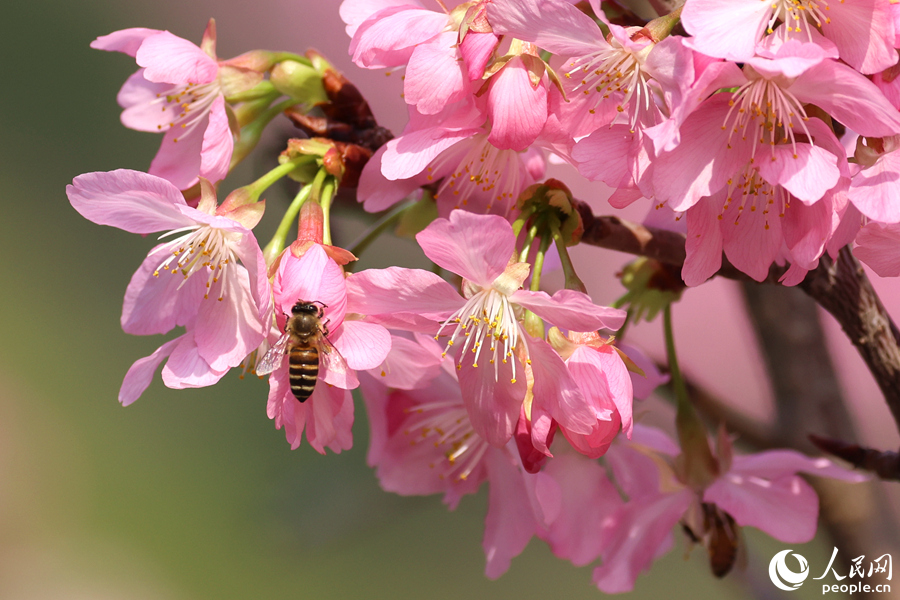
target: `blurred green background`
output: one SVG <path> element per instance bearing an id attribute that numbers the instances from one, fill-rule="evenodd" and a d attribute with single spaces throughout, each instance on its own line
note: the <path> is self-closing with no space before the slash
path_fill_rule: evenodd
<path id="1" fill-rule="evenodd" d="M 347 39 L 337 16 L 338 2 L 121 2 L 99 1 L 6 3 L 2 28 L 3 78 L 0 172 L 3 194 L 0 287 L 0 599 L 90 599 L 421 598 L 597 598 L 589 567 L 578 569 L 553 557 L 544 544 L 535 540 L 498 582 L 484 579 L 481 543 L 486 502 L 484 490 L 450 514 L 437 498 L 402 498 L 383 492 L 365 462 L 366 424 L 359 404 L 353 451 L 322 457 L 305 445 L 293 452 L 265 414 L 267 384 L 230 374 L 213 389 L 170 391 L 156 380 L 136 404 L 124 409 L 115 401 L 121 379 L 133 361 L 152 352 L 163 339 L 128 337 L 118 326 L 125 285 L 153 241 L 85 221 L 68 205 L 64 187 L 79 173 L 120 168 L 146 170 L 161 138 L 128 130 L 119 124 L 115 93 L 135 67 L 129 57 L 90 50 L 89 41 L 113 30 L 136 26 L 166 29 L 197 43 L 209 16 L 218 18 L 219 55 L 226 58 L 254 48 L 297 51 L 317 46 L 361 86 L 384 124 L 398 131 L 404 118 L 396 87 L 385 88 L 383 74 L 357 71 L 346 58 Z M 634 598 L 744 597 L 754 578 L 767 594 L 775 591 L 762 574 L 779 543 L 765 542 L 751 560 L 747 574 L 715 582 L 699 549 L 685 562 L 683 550 L 674 550 L 638 583 Z M 238 186 L 274 164 L 275 134 L 271 153 L 249 163 L 224 186 Z M 286 204 L 287 188 L 266 195 L 272 209 Z M 351 217 L 337 240 L 349 241 L 361 225 Z M 813 561 L 824 549 L 796 547 Z"/>

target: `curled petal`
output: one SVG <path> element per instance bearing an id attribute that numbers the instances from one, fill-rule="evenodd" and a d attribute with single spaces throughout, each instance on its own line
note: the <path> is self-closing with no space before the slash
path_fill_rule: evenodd
<path id="1" fill-rule="evenodd" d="M 199 84 L 212 82 L 218 74 L 218 63 L 205 53 L 196 45 L 167 31 L 164 31 L 145 39 L 134 56 L 139 66 L 145 67 L 145 78 L 149 81 L 176 84 L 192 83 Z"/>
<path id="2" fill-rule="evenodd" d="M 595 305 L 586 294 L 573 290 L 561 289 L 551 296 L 544 292 L 523 290 L 516 291 L 510 297 L 511 302 L 523 306 L 549 322 L 563 329 L 580 332 L 595 331 L 602 328 L 616 330 L 623 325 L 626 313 L 622 310 Z"/>
<path id="3" fill-rule="evenodd" d="M 157 368 L 172 352 L 176 346 L 181 340 L 181 336 L 163 344 L 149 356 L 137 360 L 129 369 L 125 376 L 120 389 L 118 399 L 123 406 L 128 406 L 140 397 L 149 385 Z"/>

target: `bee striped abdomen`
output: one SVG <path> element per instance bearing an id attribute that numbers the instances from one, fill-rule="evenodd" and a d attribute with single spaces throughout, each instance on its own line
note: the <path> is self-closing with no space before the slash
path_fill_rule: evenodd
<path id="1" fill-rule="evenodd" d="M 304 347 L 296 346 L 289 351 L 289 380 L 292 393 L 299 402 L 304 402 L 310 397 L 314 390 L 318 376 L 319 366 L 318 349 L 314 346 Z"/>

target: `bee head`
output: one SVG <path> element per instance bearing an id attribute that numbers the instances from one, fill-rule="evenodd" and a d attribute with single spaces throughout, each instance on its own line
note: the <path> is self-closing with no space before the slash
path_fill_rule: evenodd
<path id="1" fill-rule="evenodd" d="M 303 314 L 316 315 L 321 317 L 323 313 L 323 309 L 327 306 L 318 301 L 308 302 L 309 301 L 300 300 L 294 304 L 291 310 L 292 314 L 296 316 Z"/>

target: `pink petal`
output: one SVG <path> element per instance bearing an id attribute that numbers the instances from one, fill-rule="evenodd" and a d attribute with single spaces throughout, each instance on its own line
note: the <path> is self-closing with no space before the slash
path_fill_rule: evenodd
<path id="1" fill-rule="evenodd" d="M 460 131 L 453 131 L 436 128 L 427 129 L 408 132 L 388 142 L 382 160 L 382 173 L 388 180 L 408 179 L 421 173 L 436 158 L 445 150 L 463 140 L 469 139 L 478 130 L 472 129 L 464 129 Z"/>
<path id="2" fill-rule="evenodd" d="M 159 270 L 160 265 L 169 255 L 161 252 L 151 251 L 133 276 L 126 290 L 121 318 L 121 324 L 124 331 L 134 335 L 164 334 L 177 326 L 184 326 L 196 316 L 198 308 L 206 291 L 206 279 L 201 276 L 193 276 L 186 281 L 180 272 Z"/>
<path id="3" fill-rule="evenodd" d="M 831 233 L 832 221 L 832 203 L 829 196 L 810 206 L 800 203 L 793 203 L 790 208 L 785 210 L 785 217 L 782 223 L 782 230 L 785 243 L 790 250 L 792 262 L 797 262 L 800 266 L 808 268 L 824 253 L 826 245 Z"/>
<path id="4" fill-rule="evenodd" d="M 113 226 L 132 233 L 145 234 L 194 225 L 195 221 L 185 216 L 177 207 L 186 205 L 184 198 L 179 190 L 166 180 L 140 172 L 121 169 L 116 171 L 87 173 L 76 177 L 66 190 L 73 207 L 83 216 L 94 223 Z"/>
<path id="5" fill-rule="evenodd" d="M 162 141 L 160 148 L 151 163 L 149 171 L 151 175 L 161 177 L 169 181 L 181 190 L 187 189 L 197 183 L 200 170 L 204 136 L 208 123 L 209 115 L 203 115 L 194 126 L 183 129 L 179 127 L 174 127 L 167 130 Z"/>
<path id="6" fill-rule="evenodd" d="M 691 0 L 685 4 L 681 18 L 685 28 L 693 37 L 685 41 L 688 45 L 697 51 L 709 56 L 724 58 L 740 62 L 754 56 L 756 44 L 763 36 L 772 9 L 769 3 L 752 0 L 733 0 L 725 4 L 717 0 Z"/>
<path id="7" fill-rule="evenodd" d="M 375 368 L 385 360 L 391 348 L 391 337 L 387 330 L 382 326 L 360 321 L 344 321 L 342 326 L 330 340 L 342 355 L 351 369 L 358 370 L 365 370 Z"/>
<path id="8" fill-rule="evenodd" d="M 131 366 L 125 376 L 120 389 L 118 399 L 123 406 L 128 406 L 140 397 L 150 384 L 156 370 L 160 365 L 171 353 L 181 340 L 181 336 L 165 343 L 149 356 L 138 360 Z"/>
<path id="9" fill-rule="evenodd" d="M 600 400 L 595 409 L 610 409 L 613 405 L 621 418 L 622 428 L 627 437 L 631 437 L 633 427 L 632 410 L 633 394 L 632 379 L 622 359 L 612 346 L 603 345 L 598 348 L 580 346 L 566 363 L 587 396 Z"/>
<path id="10" fill-rule="evenodd" d="M 458 35 L 457 31 L 448 31 L 440 34 L 428 43 L 416 46 L 409 60 L 404 81 L 404 99 L 409 104 L 415 105 L 418 111 L 424 114 L 437 114 L 447 105 L 463 98 L 469 91 L 469 82 L 464 72 L 457 45 Z"/>
<path id="11" fill-rule="evenodd" d="M 559 423 L 560 427 L 573 433 L 588 434 L 596 422 L 597 416 L 562 359 L 545 340 L 529 338 L 527 344 L 534 376 L 532 418 L 536 420 L 541 414 L 548 414 Z M 540 439 L 532 439 L 537 449 L 548 452 L 549 450 L 541 447 Z"/>
<path id="12" fill-rule="evenodd" d="M 197 317 L 195 335 L 199 353 L 214 370 L 225 370 L 238 365 L 254 350 L 260 345 L 268 332 L 268 328 L 259 320 L 259 309 L 251 295 L 249 275 L 245 269 L 232 264 L 222 284 L 221 301 L 212 295 L 201 302 Z"/>
<path id="13" fill-rule="evenodd" d="M 687 211 L 686 216 L 687 225 L 686 244 L 686 257 L 682 273 L 682 278 L 687 286 L 696 286 L 701 284 L 711 277 L 721 268 L 723 241 L 718 218 L 718 208 L 724 203 L 726 191 L 722 190 L 709 198 L 703 198 Z"/>
<path id="14" fill-rule="evenodd" d="M 547 98 L 546 77 L 535 88 L 532 84 L 528 70 L 520 56 L 512 59 L 496 74 L 491 77 L 489 90 L 487 96 L 487 115 L 491 122 L 491 130 L 488 141 L 499 149 L 507 149 L 522 151 L 528 148 L 542 131 L 547 120 Z"/>
<path id="15" fill-rule="evenodd" d="M 391 349 L 381 366 L 371 371 L 372 376 L 377 379 L 380 384 L 394 389 L 409 390 L 424 387 L 441 373 L 442 349 L 432 337 L 416 333 L 414 339 L 409 339 L 391 334 Z"/>
<path id="16" fill-rule="evenodd" d="M 189 329 L 186 334 L 179 338 L 180 342 L 174 349 L 162 371 L 162 380 L 166 386 L 175 389 L 193 388 L 210 386 L 218 382 L 228 370 L 213 370 L 208 363 L 201 357 L 194 339 L 193 332 Z"/>
<path id="17" fill-rule="evenodd" d="M 324 343 L 323 343 L 319 353 L 319 379 L 328 385 L 347 390 L 356 388 L 360 385 L 356 372 L 349 366 L 339 350 Z M 337 331 L 343 330 L 343 325 Z"/>
<path id="18" fill-rule="evenodd" d="M 228 175 L 234 144 L 234 139 L 228 123 L 228 118 L 226 114 L 224 96 L 216 96 L 211 106 L 208 125 L 203 135 L 199 175 L 213 183 L 221 181 Z"/>
<path id="19" fill-rule="evenodd" d="M 104 36 L 100 36 L 90 43 L 90 47 L 95 49 L 121 52 L 127 55 L 134 57 L 144 40 L 149 37 L 163 32 L 158 30 L 143 28 L 130 28 L 128 29 L 120 30 Z"/>
<path id="20" fill-rule="evenodd" d="M 821 477 L 827 477 L 850 482 L 860 482 L 870 479 L 866 474 L 839 466 L 827 458 L 813 458 L 793 450 L 772 450 L 749 455 L 735 457 L 730 472 L 745 477 L 760 477 L 772 479 L 801 472 Z"/>
<path id="21" fill-rule="evenodd" d="M 768 275 L 769 268 L 780 250 L 783 242 L 781 219 L 774 211 L 767 214 L 762 206 L 755 210 L 747 210 L 739 211 L 739 202 L 732 202 L 724 212 L 720 225 L 725 255 L 734 266 L 757 281 L 763 281 Z"/>
<path id="22" fill-rule="evenodd" d="M 338 453 L 342 450 L 351 448 L 352 442 L 353 403 L 349 393 L 344 389 L 322 385 L 316 387 L 311 398 L 301 406 L 312 413 L 307 415 L 306 426 L 306 437 L 311 446 L 321 454 L 325 454 L 325 446 Z"/>
<path id="23" fill-rule="evenodd" d="M 378 68 L 398 66 L 406 63 L 415 47 L 420 44 L 427 42 L 442 31 L 448 23 L 448 16 L 442 12 L 436 12 L 409 5 L 403 6 L 390 6 L 379 11 L 360 24 L 353 36 L 349 49 L 353 62 L 362 67 L 369 68 Z"/>
<path id="24" fill-rule="evenodd" d="M 490 444 L 497 447 L 503 447 L 512 437 L 526 391 L 525 375 L 522 367 L 515 355 L 511 361 L 497 364 L 497 374 L 495 375 L 495 365 L 485 364 L 475 367 L 467 361 L 462 364 L 458 373 L 462 395 L 473 429 Z M 516 361 L 517 380 L 512 384 L 512 360 Z"/>
<path id="25" fill-rule="evenodd" d="M 900 114 L 880 92 L 874 84 L 862 75 L 847 66 L 827 59 L 798 77 L 789 89 L 802 102 L 816 104 L 858 134 L 870 137 L 883 137 L 900 133 Z"/>
<path id="26" fill-rule="evenodd" d="M 732 473 L 728 473 L 713 483 L 704 493 L 703 501 L 713 503 L 733 517 L 740 526 L 752 526 L 785 543 L 804 543 L 811 540 L 816 533 L 818 510 L 818 499 L 814 490 L 798 476 L 786 476 L 773 481 L 754 477 L 745 477 Z"/>
<path id="27" fill-rule="evenodd" d="M 510 301 L 528 309 L 547 321 L 563 329 L 580 332 L 595 331 L 602 328 L 616 330 L 624 323 L 625 311 L 617 309 L 595 305 L 586 294 L 573 290 L 562 289 L 550 296 L 545 292 L 538 291 L 518 290 L 510 296 Z"/>
<path id="28" fill-rule="evenodd" d="M 291 309 L 297 301 L 320 302 L 324 305 L 325 321 L 331 321 L 326 325 L 335 331 L 343 322 L 347 300 L 343 271 L 333 260 L 329 258 L 321 246 L 314 244 L 299 260 L 288 251 L 283 255 L 274 281 L 273 288 L 276 304 L 276 314 L 291 315 Z"/>
<path id="29" fill-rule="evenodd" d="M 488 511 L 485 523 L 484 548 L 487 562 L 485 574 L 488 578 L 496 579 L 508 570 L 512 558 L 522 552 L 537 529 L 534 514 L 529 503 L 522 501 L 528 496 L 522 476 L 505 452 L 501 450 L 489 450 L 485 456 L 489 481 Z"/>
<path id="30" fill-rule="evenodd" d="M 363 203 L 366 212 L 379 212 L 388 208 L 407 197 L 420 188 L 423 183 L 419 178 L 413 177 L 408 179 L 388 180 L 382 173 L 382 158 L 386 150 L 386 146 L 382 146 L 366 164 L 360 176 L 357 193 L 357 200 Z"/>
<path id="31" fill-rule="evenodd" d="M 843 156 L 839 158 L 824 148 L 810 144 L 785 144 L 776 146 L 772 150 L 772 159 L 759 160 L 759 171 L 761 176 L 773 185 L 781 185 L 797 198 L 809 205 L 820 199 L 827 191 L 836 185 L 840 176 L 840 171 L 837 165 L 839 160 L 845 160 Z"/>
<path id="32" fill-rule="evenodd" d="M 558 54 L 564 57 L 578 57 L 593 53 L 608 46 L 599 28 L 589 17 L 569 3 L 561 0 L 497 0 L 487 5 L 488 16 L 493 30 L 498 34 L 505 34 L 534 44 L 554 54 Z"/>
<path id="33" fill-rule="evenodd" d="M 386 269 L 371 269 L 352 274 L 346 280 L 349 311 L 369 315 L 380 315 L 394 313 L 416 313 L 435 320 L 443 320 L 462 306 L 463 300 L 451 285 L 434 273 L 418 269 L 407 269 L 399 267 L 390 267 Z"/>
<path id="34" fill-rule="evenodd" d="M 469 80 L 474 81 L 481 79 L 484 73 L 486 66 L 498 44 L 499 38 L 493 33 L 480 33 L 469 30 L 459 47 L 460 53 L 464 60 L 466 67 Z"/>
<path id="35" fill-rule="evenodd" d="M 618 593 L 631 591 L 640 572 L 649 568 L 663 547 L 669 543 L 671 530 L 677 524 L 693 499 L 693 493 L 686 489 L 673 494 L 657 495 L 630 501 L 610 517 L 608 529 L 604 532 L 607 542 L 602 554 L 603 564 L 593 571 L 593 580 L 600 590 L 606 593 Z"/>
<path id="36" fill-rule="evenodd" d="M 615 187 L 619 185 L 625 175 L 629 173 L 634 153 L 635 141 L 640 139 L 637 133 L 630 130 L 627 125 L 615 125 L 599 129 L 577 142 L 572 152 L 572 158 L 576 161 L 579 172 L 585 177 L 593 181 L 602 181 L 608 185 Z"/>
<path id="37" fill-rule="evenodd" d="M 218 64 L 196 45 L 166 31 L 148 37 L 143 41 L 135 56 L 138 65 L 146 68 L 144 75 L 148 81 L 176 84 L 194 83 L 199 84 L 212 82 L 218 74 Z"/>
<path id="38" fill-rule="evenodd" d="M 880 277 L 895 277 L 900 276 L 900 236 L 900 225 L 894 224 L 887 225 L 878 223 L 870 223 L 861 229 L 856 239 L 857 245 L 853 253 L 862 261 L 874 270 Z"/>
<path id="39" fill-rule="evenodd" d="M 339 10 L 340 17 L 347 25 L 346 30 L 349 37 L 353 37 L 359 25 L 376 13 L 385 8 L 393 6 L 404 6 L 409 9 L 416 8 L 418 3 L 414 0 L 344 0 L 341 4 Z"/>
<path id="40" fill-rule="evenodd" d="M 548 463 L 544 473 L 554 479 L 561 490 L 562 505 L 558 512 L 558 516 L 548 523 L 546 534 L 539 534 L 549 545 L 556 556 L 569 560 L 578 567 L 588 564 L 600 556 L 605 540 L 602 534 L 606 522 L 615 510 L 624 505 L 615 487 L 607 478 L 604 469 L 595 462 L 571 453 L 559 455 Z"/>
<path id="41" fill-rule="evenodd" d="M 479 215 L 461 210 L 456 210 L 450 213 L 449 219 L 436 219 L 424 230 L 415 236 L 427 257 L 443 268 L 459 275 L 468 280 L 483 286 L 490 286 L 497 277 L 504 272 L 511 256 L 515 249 L 515 237 L 509 224 L 503 217 L 492 215 Z"/>
<path id="42" fill-rule="evenodd" d="M 172 88 L 171 84 L 149 82 L 143 77 L 144 69 L 139 69 L 127 79 L 117 95 L 117 102 L 124 109 L 120 118 L 124 126 L 136 130 L 157 133 L 167 128 L 171 122 L 171 114 L 161 110 L 160 98 L 165 95 Z"/>
<path id="43" fill-rule="evenodd" d="M 854 2 L 843 2 L 836 5 L 829 12 L 830 19 L 822 24 L 822 33 L 838 47 L 841 59 L 864 74 L 872 74 L 886 69 L 895 64 L 899 58 L 893 44 L 895 31 L 889 3 L 876 0 L 858 0 Z"/>
<path id="44" fill-rule="evenodd" d="M 887 223 L 900 223 L 900 203 L 896 196 L 896 190 L 900 177 L 900 152 L 894 151 L 882 155 L 871 167 L 861 170 L 853 177 L 849 193 L 850 200 L 864 215 L 876 221 Z"/>

